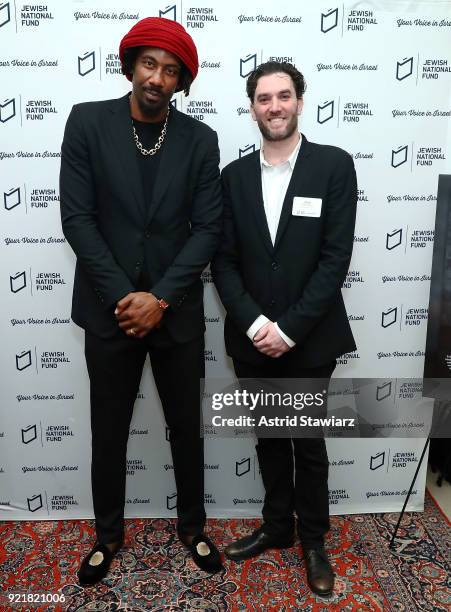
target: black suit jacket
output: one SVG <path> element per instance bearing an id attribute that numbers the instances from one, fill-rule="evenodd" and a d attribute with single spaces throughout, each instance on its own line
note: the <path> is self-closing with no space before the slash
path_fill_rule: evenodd
<path id="1" fill-rule="evenodd" d="M 227 353 L 237 360 L 258 364 L 270 359 L 255 349 L 245 332 L 261 313 L 277 323 L 281 330 L 297 343 L 288 354 L 303 367 L 316 367 L 330 362 L 340 355 L 356 349 L 340 290 L 349 266 L 353 244 L 357 195 L 356 177 L 352 158 L 348 153 L 336 147 L 311 143 L 302 135 L 302 143 L 284 201 L 274 247 L 270 237 L 263 204 L 259 151 L 232 162 L 223 170 L 224 232 L 220 247 L 212 264 L 213 277 L 221 299 L 226 309 L 225 336 Z M 322 198 L 321 217 L 293 216 L 292 210 L 294 196 Z"/>
<path id="2" fill-rule="evenodd" d="M 95 335 L 107 338 L 116 333 L 118 326 L 113 313 L 116 303 L 129 292 L 135 291 L 145 265 L 150 284 L 148 290 L 171 303 L 162 320 L 174 342 L 187 342 L 204 331 L 203 290 L 200 274 L 215 252 L 221 229 L 222 206 L 218 165 L 219 155 L 216 133 L 208 127 L 172 108 L 165 141 L 160 152 L 161 160 L 150 207 L 146 206 L 132 129 L 128 95 L 119 99 L 74 105 L 67 122 L 62 147 L 60 182 L 61 215 L 64 234 L 77 256 L 72 307 L 73 321 Z"/>

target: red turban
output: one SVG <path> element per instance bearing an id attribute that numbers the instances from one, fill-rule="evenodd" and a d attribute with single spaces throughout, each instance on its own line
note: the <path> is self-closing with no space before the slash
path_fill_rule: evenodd
<path id="1" fill-rule="evenodd" d="M 124 50 L 131 47 L 149 46 L 159 48 L 174 54 L 183 62 L 191 74 L 194 80 L 198 72 L 198 57 L 196 47 L 192 38 L 186 31 L 182 25 L 175 21 L 160 17 L 149 17 L 138 21 L 123 38 L 120 43 L 119 52 L 120 61 L 123 65 L 124 55 Z M 126 74 L 126 77 L 131 80 L 131 75 Z"/>

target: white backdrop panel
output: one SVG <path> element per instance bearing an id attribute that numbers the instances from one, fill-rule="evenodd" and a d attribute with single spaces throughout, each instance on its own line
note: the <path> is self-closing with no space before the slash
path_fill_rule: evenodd
<path id="1" fill-rule="evenodd" d="M 60 146 L 67 115 L 75 102 L 118 97 L 130 89 L 118 66 L 118 43 L 135 21 L 154 14 L 176 19 L 186 27 L 198 45 L 201 68 L 189 98 L 175 96 L 177 107 L 218 130 L 223 165 L 259 146 L 259 132 L 249 115 L 244 78 L 257 63 L 273 58 L 290 60 L 303 71 L 308 84 L 301 127 L 310 140 L 341 146 L 354 156 L 359 182 L 359 200 L 354 253 L 343 291 L 359 350 L 340 359 L 336 377 L 421 377 L 423 366 L 438 173 L 448 169 L 451 68 L 451 1 L 383 1 L 346 3 L 252 0 L 245 2 L 146 1 L 50 0 L 35 8 L 18 0 L 0 3 L 0 247 L 1 317 L 3 348 L 0 357 L 2 388 L 0 415 L 0 517 L 13 519 L 91 517 L 92 511 L 89 477 L 90 438 L 88 385 L 83 353 L 83 333 L 69 321 L 74 257 L 60 230 L 58 181 Z M 398 511 L 425 441 L 401 439 L 329 439 L 331 513 Z M 134 415 L 128 451 L 127 516 L 173 516 L 176 501 L 172 462 L 161 410 L 147 363 Z M 209 516 L 254 516 L 260 513 L 263 491 L 253 441 L 211 438 L 206 441 L 206 503 Z M 223 313 L 207 270 L 204 274 L 207 331 L 205 356 L 208 376 L 216 378 L 232 374 L 222 339 Z M 422 510 L 425 472 L 422 468 L 408 509 Z"/>

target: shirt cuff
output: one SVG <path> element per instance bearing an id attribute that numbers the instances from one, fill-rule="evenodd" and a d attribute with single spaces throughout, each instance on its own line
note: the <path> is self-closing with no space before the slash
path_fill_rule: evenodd
<path id="1" fill-rule="evenodd" d="M 291 349 L 292 348 L 296 345 L 296 342 L 295 342 L 282 331 L 279 327 L 277 323 L 275 323 L 275 327 L 277 331 L 281 337 Z"/>
<path id="2" fill-rule="evenodd" d="M 269 319 L 265 316 L 260 314 L 257 318 L 249 328 L 246 333 L 246 334 L 252 342 L 254 337 L 262 326 L 269 322 Z"/>

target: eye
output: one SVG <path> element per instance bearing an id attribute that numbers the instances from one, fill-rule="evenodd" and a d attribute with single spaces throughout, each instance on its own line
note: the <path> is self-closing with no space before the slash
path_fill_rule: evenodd
<path id="1" fill-rule="evenodd" d="M 166 70 L 166 73 L 170 76 L 177 76 L 178 74 L 178 70 L 176 68 L 172 67 L 168 67 Z"/>

